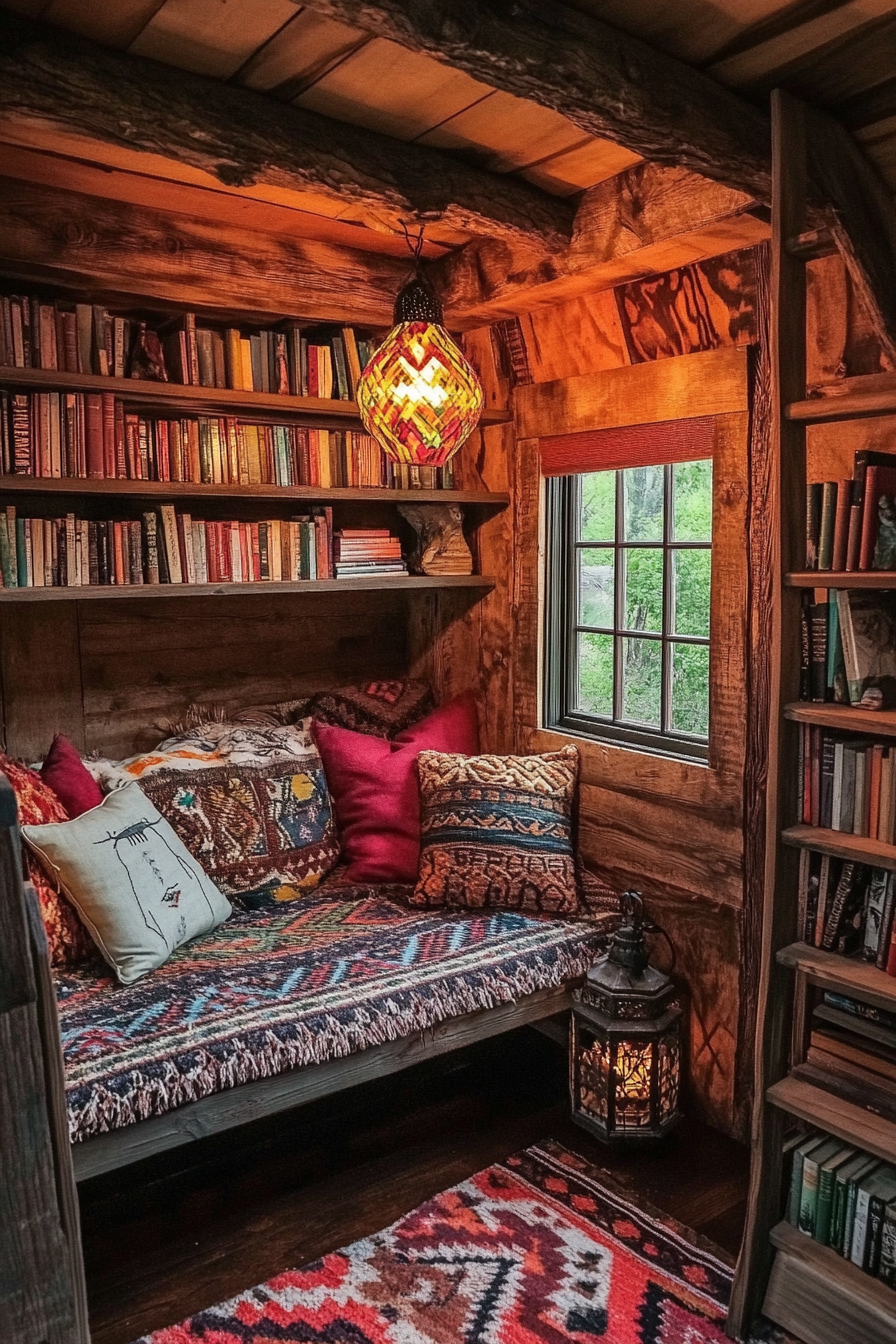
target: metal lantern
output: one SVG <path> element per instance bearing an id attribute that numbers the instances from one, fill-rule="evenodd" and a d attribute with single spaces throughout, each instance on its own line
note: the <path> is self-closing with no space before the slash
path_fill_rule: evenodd
<path id="1" fill-rule="evenodd" d="M 428 281 L 419 273 L 401 289 L 395 304 L 394 327 L 363 370 L 358 384 L 357 397 L 362 422 L 388 455 L 401 464 L 441 467 L 463 444 L 478 424 L 484 398 L 477 375 L 442 325 L 442 305 Z"/>
<path id="2" fill-rule="evenodd" d="M 573 1120 L 605 1142 L 658 1140 L 677 1124 L 681 1058 L 680 1035 L 681 1012 L 671 978 L 650 965 L 644 938 L 643 903 L 638 892 L 626 892 L 623 898 L 624 923 L 615 934 L 608 952 L 589 971 L 582 989 L 574 991 L 571 1029 L 570 1082 Z"/>

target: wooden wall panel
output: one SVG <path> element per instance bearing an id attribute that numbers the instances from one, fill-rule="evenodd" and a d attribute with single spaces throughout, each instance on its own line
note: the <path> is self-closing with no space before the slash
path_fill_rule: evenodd
<path id="1" fill-rule="evenodd" d="M 82 749 L 119 758 L 153 746 L 193 703 L 211 703 L 233 708 L 297 696 L 325 686 L 345 684 L 371 677 L 405 675 L 409 666 L 406 595 L 398 593 L 311 594 L 300 597 L 264 593 L 249 597 L 45 604 L 5 613 L 2 652 L 7 749 L 32 760 L 42 755 L 56 731 L 68 732 Z"/>

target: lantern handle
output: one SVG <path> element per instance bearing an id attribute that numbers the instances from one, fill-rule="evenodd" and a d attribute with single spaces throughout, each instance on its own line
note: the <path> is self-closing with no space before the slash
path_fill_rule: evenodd
<path id="1" fill-rule="evenodd" d="M 629 921 L 634 929 L 643 934 L 658 934 L 664 939 L 669 950 L 671 958 L 671 964 L 666 974 L 670 975 L 674 974 L 677 962 L 677 955 L 673 942 L 665 930 L 660 926 L 654 923 L 644 922 L 644 903 L 641 894 L 635 890 L 627 890 L 621 895 L 620 908 L 624 919 Z"/>

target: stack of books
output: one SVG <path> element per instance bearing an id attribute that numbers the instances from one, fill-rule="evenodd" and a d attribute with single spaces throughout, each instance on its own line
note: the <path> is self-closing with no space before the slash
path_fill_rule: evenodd
<path id="1" fill-rule="evenodd" d="M 323 507 L 293 518 L 248 522 L 236 520 L 200 520 L 165 504 L 132 520 L 87 520 L 70 513 L 61 518 L 22 518 L 10 506 L 0 518 L 0 577 L 5 588 L 83 586 L 277 582 L 332 579 L 332 509 Z"/>
<path id="2" fill-rule="evenodd" d="M 807 489 L 806 568 L 837 571 L 882 570 L 896 569 L 896 454 L 862 449 L 855 454 L 853 477 L 836 481 L 809 483 Z"/>
<path id="3" fill-rule="evenodd" d="M 408 573 L 406 561 L 402 558 L 400 539 L 390 534 L 388 529 L 344 529 L 335 533 L 335 551 L 334 562 L 336 579 L 381 574 L 404 574 Z"/>
<path id="4" fill-rule="evenodd" d="M 810 1037 L 805 1061 L 796 1067 L 793 1074 L 889 1119 L 896 1119 L 896 1031 L 893 1026 L 894 1014 L 882 1013 L 878 1016 L 890 1020 L 872 1020 L 824 1000 L 814 1010 L 810 1026 Z"/>
<path id="5" fill-rule="evenodd" d="M 152 418 L 129 411 L 114 395 L 52 392 L 12 393 L 0 392 L 0 466 L 4 474 L 22 474 L 42 478 L 122 479 L 206 483 L 336 487 L 452 488 L 454 468 L 418 468 L 412 480 L 409 467 L 402 472 L 367 433 L 307 428 L 291 424 L 255 423 L 234 417 Z"/>
<path id="6" fill-rule="evenodd" d="M 856 736 L 827 730 L 813 725 L 801 725 L 798 785 L 802 801 L 801 818 L 803 823 L 893 844 L 896 824 L 896 742 L 891 746 Z"/>
<path id="7" fill-rule="evenodd" d="M 892 1286 L 896 1286 L 896 1169 L 849 1144 L 818 1133 L 801 1138 L 793 1148 L 791 1178 L 787 1210 L 788 1221 L 816 1242 L 829 1247 L 867 1273 Z"/>
<path id="8" fill-rule="evenodd" d="M 309 327 L 290 321 L 271 328 L 247 330 L 243 327 L 197 327 L 194 313 L 152 324 L 131 315 L 111 314 L 102 306 L 20 295 L 0 295 L 0 366 L 38 369 L 175 382 L 180 384 L 352 401 L 360 375 L 377 342 L 358 335 L 352 327 Z"/>

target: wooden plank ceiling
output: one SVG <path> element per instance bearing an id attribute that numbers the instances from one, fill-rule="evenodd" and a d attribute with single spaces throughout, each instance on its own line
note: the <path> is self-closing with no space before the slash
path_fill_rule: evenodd
<path id="1" fill-rule="evenodd" d="M 562 114 L 500 91 L 427 57 L 333 20 L 289 0 L 117 0 L 115 4 L 92 0 L 4 0 L 2 7 L 67 28 L 109 46 L 259 91 L 324 115 L 400 139 L 460 153 L 480 167 L 499 174 L 518 174 L 554 195 L 568 196 L 606 180 L 641 160 L 637 154 L 583 132 Z"/>
<path id="2" fill-rule="evenodd" d="M 855 135 L 890 187 L 896 190 L 896 0 L 679 0 L 671 6 L 667 0 L 567 0 L 571 7 L 610 23 L 695 66 L 753 100 L 762 101 L 771 89 L 781 86 L 830 112 Z"/>

